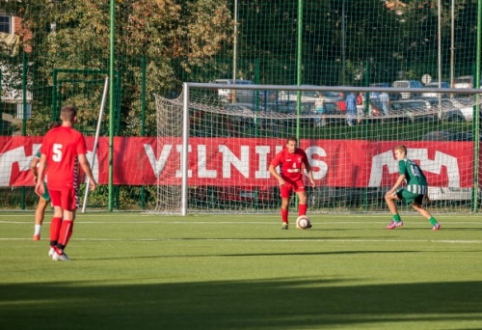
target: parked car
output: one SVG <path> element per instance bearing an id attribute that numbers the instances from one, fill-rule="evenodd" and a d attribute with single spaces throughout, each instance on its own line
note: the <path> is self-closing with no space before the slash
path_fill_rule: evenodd
<path id="1" fill-rule="evenodd" d="M 370 118 L 382 120 L 384 122 L 390 121 L 403 122 L 413 122 L 423 120 L 434 120 L 436 117 L 436 113 L 430 102 L 428 100 L 420 99 L 415 99 L 411 100 L 399 100 L 390 102 L 389 113 L 387 117 L 380 108 L 382 107 L 373 106 L 370 113 Z"/>
<path id="2" fill-rule="evenodd" d="M 287 114 L 296 114 L 297 110 L 297 105 L 296 101 L 285 101 L 287 102 L 277 101 L 279 102 L 268 103 L 266 109 L 273 112 Z M 314 103 L 312 102 L 303 102 L 305 103 L 301 103 L 301 114 L 310 114 L 315 111 L 314 110 Z"/>
<path id="3" fill-rule="evenodd" d="M 466 76 L 462 76 L 455 79 L 454 82 L 453 87 L 459 89 L 470 89 L 475 88 L 473 81 L 473 77 L 468 75 Z M 462 98 L 468 96 L 473 96 L 472 94 L 466 95 L 468 94 L 462 94 L 458 93 L 453 95 L 456 98 Z M 480 83 L 480 88 L 482 88 L 482 79 Z"/>
<path id="4" fill-rule="evenodd" d="M 324 107 L 324 116 L 325 114 L 327 124 L 345 124 L 346 120 L 346 111 L 344 111 L 339 107 L 338 102 L 325 102 Z"/>
<path id="5" fill-rule="evenodd" d="M 241 114 L 248 115 L 252 115 L 253 113 L 254 112 L 265 111 L 265 109 L 262 105 L 256 106 L 256 104 L 250 103 L 234 103 L 230 104 L 227 104 L 223 107 L 227 110 L 235 112 L 239 112 Z"/>
<path id="6" fill-rule="evenodd" d="M 473 88 L 473 76 L 469 75 L 465 75 L 467 76 L 463 76 L 457 77 L 454 81 L 454 88 L 467 89 Z"/>
<path id="7" fill-rule="evenodd" d="M 229 112 L 227 113 L 232 113 L 232 121 L 238 125 L 238 127 L 243 127 L 246 129 L 253 128 L 256 122 L 255 117 L 256 112 L 265 112 L 265 108 L 262 106 L 257 106 L 252 103 L 234 103 L 230 104 L 226 104 L 223 108 Z"/>
<path id="8" fill-rule="evenodd" d="M 459 122 L 469 121 L 473 121 L 473 106 L 468 98 L 465 103 L 463 99 L 444 98 L 446 99 L 428 99 L 437 115 L 438 119 L 446 120 L 452 122 L 461 121 Z M 439 110 L 441 104 L 441 112 Z"/>
<path id="9" fill-rule="evenodd" d="M 423 98 L 437 98 L 440 96 L 439 95 L 443 98 L 449 97 L 449 94 L 445 93 L 425 92 L 421 94 Z M 432 82 L 430 83 L 425 85 L 425 88 L 450 88 L 450 84 L 447 82 L 441 82 L 439 87 L 439 83 L 437 82 Z"/>
<path id="10" fill-rule="evenodd" d="M 297 91 L 280 91 L 279 93 L 278 100 L 284 102 L 293 101 L 297 101 Z M 326 102 L 335 102 L 343 100 L 343 96 L 342 93 L 327 91 L 321 92 Z M 301 96 L 301 102 L 315 102 L 318 98 L 320 92 L 316 91 L 302 91 Z M 303 86 L 316 87 L 320 87 L 313 85 L 302 85 Z"/>
<path id="11" fill-rule="evenodd" d="M 336 102 L 343 101 L 344 98 L 343 93 L 327 91 L 322 92 L 325 102 Z"/>
<path id="12" fill-rule="evenodd" d="M 391 88 L 392 86 L 392 84 L 388 83 L 374 83 L 369 85 L 371 86 L 369 87 L 378 87 Z M 378 92 L 370 92 L 369 97 L 372 100 L 377 100 L 378 102 L 379 95 L 382 93 Z M 390 100 L 396 100 L 400 98 L 400 94 L 398 93 L 388 93 Z"/>
<path id="13" fill-rule="evenodd" d="M 395 81 L 392 83 L 392 87 L 397 88 L 423 88 L 423 84 L 419 81 L 415 80 L 398 80 L 400 81 Z M 404 93 L 399 93 L 400 97 L 398 98 L 403 99 L 407 99 L 420 97 L 421 95 L 420 93 L 416 93 L 402 92 Z"/>
<path id="14" fill-rule="evenodd" d="M 267 113 L 275 114 L 272 119 L 263 119 L 263 127 L 269 127 L 272 131 L 286 128 L 287 127 L 291 127 L 296 125 L 296 116 L 290 116 L 287 118 L 276 118 L 276 114 L 297 115 L 297 101 L 286 101 L 288 102 L 277 101 L 278 102 L 266 103 L 266 109 Z M 301 108 L 300 115 L 306 116 L 300 120 L 303 126 L 312 126 L 314 121 L 313 114 L 315 110 L 314 106 L 314 102 L 306 102 L 300 104 Z"/>
<path id="15" fill-rule="evenodd" d="M 290 91 L 280 91 L 278 95 L 278 101 L 281 102 L 296 102 L 297 100 L 298 92 L 289 90 Z M 312 102 L 314 103 L 318 97 L 318 92 L 316 91 L 302 91 L 301 94 L 301 102 Z M 315 86 L 311 86 L 309 87 L 313 87 Z"/>
<path id="16" fill-rule="evenodd" d="M 457 106 L 460 109 L 466 121 L 473 121 L 474 113 L 474 107 L 475 103 L 473 98 L 471 97 L 467 97 L 469 98 L 463 98 L 453 99 L 452 101 L 456 107 Z M 482 108 L 479 108 L 479 117 L 481 117 L 482 109 Z"/>
<path id="17" fill-rule="evenodd" d="M 419 100 L 413 99 L 415 100 L 402 100 L 394 101 L 390 103 L 390 109 L 396 109 L 399 111 L 404 111 L 407 117 L 413 122 L 421 120 L 436 120 L 436 113 L 431 103 L 426 100 Z"/>
<path id="18" fill-rule="evenodd" d="M 259 99 L 259 103 L 265 106 L 269 103 L 275 102 L 278 100 L 279 96 L 279 91 L 275 90 L 260 90 L 258 91 Z"/>
<path id="19" fill-rule="evenodd" d="M 224 102 L 229 103 L 234 101 L 238 103 L 254 103 L 255 101 L 256 90 L 245 90 L 223 89 L 218 89 L 217 94 L 220 100 L 220 101 Z M 221 84 L 225 84 L 229 85 L 233 84 L 233 79 L 216 79 L 213 83 Z M 250 80 L 240 80 L 236 79 L 236 85 L 250 85 L 255 84 Z"/>

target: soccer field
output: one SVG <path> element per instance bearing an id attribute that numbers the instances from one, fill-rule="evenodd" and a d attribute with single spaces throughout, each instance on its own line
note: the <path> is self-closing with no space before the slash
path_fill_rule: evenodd
<path id="1" fill-rule="evenodd" d="M 50 213 L 43 228 L 41 241 L 31 241 L 33 230 L 33 214 L 0 215 L 0 329 L 296 329 L 482 329 L 482 215 L 437 215 L 443 229 L 435 233 L 428 222 L 418 215 L 402 216 L 405 227 L 392 231 L 384 230 L 390 216 L 366 215 L 311 215 L 313 228 L 305 231 L 295 229 L 293 219 L 289 231 L 282 231 L 279 215 L 156 216 L 140 214 L 93 214 L 79 215 L 67 251 L 72 262 L 54 262 L 47 256 Z"/>

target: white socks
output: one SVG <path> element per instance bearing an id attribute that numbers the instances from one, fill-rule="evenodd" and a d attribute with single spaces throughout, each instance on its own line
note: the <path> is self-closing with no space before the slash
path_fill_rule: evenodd
<path id="1" fill-rule="evenodd" d="M 40 235 L 41 231 L 41 229 L 42 225 L 37 225 L 36 223 L 35 228 L 34 235 Z"/>

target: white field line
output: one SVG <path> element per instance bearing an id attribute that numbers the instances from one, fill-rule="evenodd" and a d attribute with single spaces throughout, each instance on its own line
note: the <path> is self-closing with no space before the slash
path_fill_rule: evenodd
<path id="1" fill-rule="evenodd" d="M 308 242 L 312 241 L 327 242 L 390 242 L 426 242 L 451 243 L 474 244 L 482 244 L 482 240 L 431 240 L 429 239 L 425 240 L 381 239 L 262 239 L 250 238 L 246 239 L 242 238 L 201 238 L 200 241 L 232 241 L 265 242 L 263 241 L 272 242 L 282 241 L 285 242 Z M 186 240 L 191 242 L 193 240 L 190 238 L 155 238 L 151 239 L 137 239 L 140 241 L 182 241 Z M 89 237 L 84 239 L 78 239 L 81 240 L 90 241 Z"/>
<path id="2" fill-rule="evenodd" d="M 131 213 L 90 213 L 85 214 L 77 214 L 76 219 L 91 217 L 108 218 L 112 217 L 117 218 L 150 217 L 169 218 L 176 218 L 189 220 L 198 217 L 212 216 L 214 218 L 225 217 L 229 218 L 230 217 L 236 218 L 237 217 L 252 217 L 275 218 L 280 218 L 280 214 L 255 214 L 251 213 L 243 214 L 190 214 L 185 217 L 177 214 L 161 214 Z M 348 217 L 353 218 L 378 218 L 390 220 L 390 214 L 387 213 L 383 214 L 349 214 L 351 213 L 343 214 L 322 214 L 316 213 L 314 214 L 307 214 L 311 217 L 316 218 L 320 217 L 344 219 Z M 454 217 L 475 218 L 482 220 L 482 213 L 480 214 L 435 214 L 434 216 L 438 219 L 449 218 L 453 219 Z M 33 219 L 34 212 L 27 213 L 11 214 L 4 214 L 0 213 L 0 218 L 19 217 L 31 216 Z M 401 216 L 410 218 L 414 217 L 419 219 L 420 215 L 414 213 L 406 214 L 401 214 Z"/>
<path id="3" fill-rule="evenodd" d="M 232 225 L 238 225 L 253 224 L 257 225 L 274 224 L 278 225 L 278 222 L 268 221 L 188 221 L 135 221 L 137 220 L 129 221 L 84 221 L 80 219 L 75 220 L 76 225 L 87 224 L 116 224 L 114 225 L 123 224 L 170 224 L 193 225 L 204 225 L 208 224 L 213 225 L 221 224 Z M 338 225 L 343 224 L 352 225 L 383 224 L 387 224 L 387 221 L 333 221 L 327 222 L 329 221 L 318 222 L 312 221 L 313 225 Z M 447 224 L 482 225 L 482 221 L 440 221 L 443 225 Z M 0 224 L 21 224 L 32 225 L 34 221 L 6 221 L 0 220 Z M 421 225 L 426 226 L 428 222 L 414 221 L 412 222 L 408 221 L 405 223 L 412 225 Z M 50 224 L 50 221 L 44 221 L 44 225 Z"/>
<path id="4" fill-rule="evenodd" d="M 482 244 L 482 240 L 444 240 L 422 239 L 417 240 L 405 239 L 314 239 L 310 238 L 306 239 L 267 239 L 245 238 L 141 238 L 137 239 L 115 238 L 76 238 L 75 241 L 83 241 L 87 242 L 92 241 L 99 242 L 117 241 L 121 242 L 130 241 L 188 241 L 192 242 L 195 241 L 246 242 L 281 242 L 285 243 L 290 242 L 301 242 L 310 243 L 314 242 L 333 243 L 357 242 L 362 243 L 421 243 L 459 244 Z M 32 238 L 0 238 L 0 241 L 30 241 Z"/>

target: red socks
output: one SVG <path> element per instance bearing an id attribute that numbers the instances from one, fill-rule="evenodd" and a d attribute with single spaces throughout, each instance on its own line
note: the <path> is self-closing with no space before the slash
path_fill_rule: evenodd
<path id="1" fill-rule="evenodd" d="M 307 209 L 307 204 L 298 204 L 298 214 L 299 216 L 304 215 L 306 215 Z M 281 212 L 282 222 L 287 223 L 288 223 L 288 216 L 289 210 L 287 209 L 281 209 Z"/>
<path id="2" fill-rule="evenodd" d="M 59 238 L 58 243 L 65 248 L 72 234 L 73 225 L 73 221 L 71 220 L 62 220 L 62 225 L 60 230 L 60 234 Z"/>
<path id="3" fill-rule="evenodd" d="M 282 222 L 287 223 L 288 223 L 288 216 L 289 210 L 287 209 L 281 209 L 281 212 Z"/>
<path id="4" fill-rule="evenodd" d="M 56 245 L 59 239 L 60 231 L 62 223 L 62 220 L 63 219 L 54 217 L 55 218 L 52 218 L 50 226 L 50 244 L 51 246 Z"/>
<path id="5" fill-rule="evenodd" d="M 51 222 L 50 233 L 50 246 L 54 248 L 56 252 L 60 255 L 64 252 L 63 251 L 68 243 L 72 234 L 73 226 L 73 220 L 62 220 L 61 218 L 57 218 L 53 217 Z"/>

